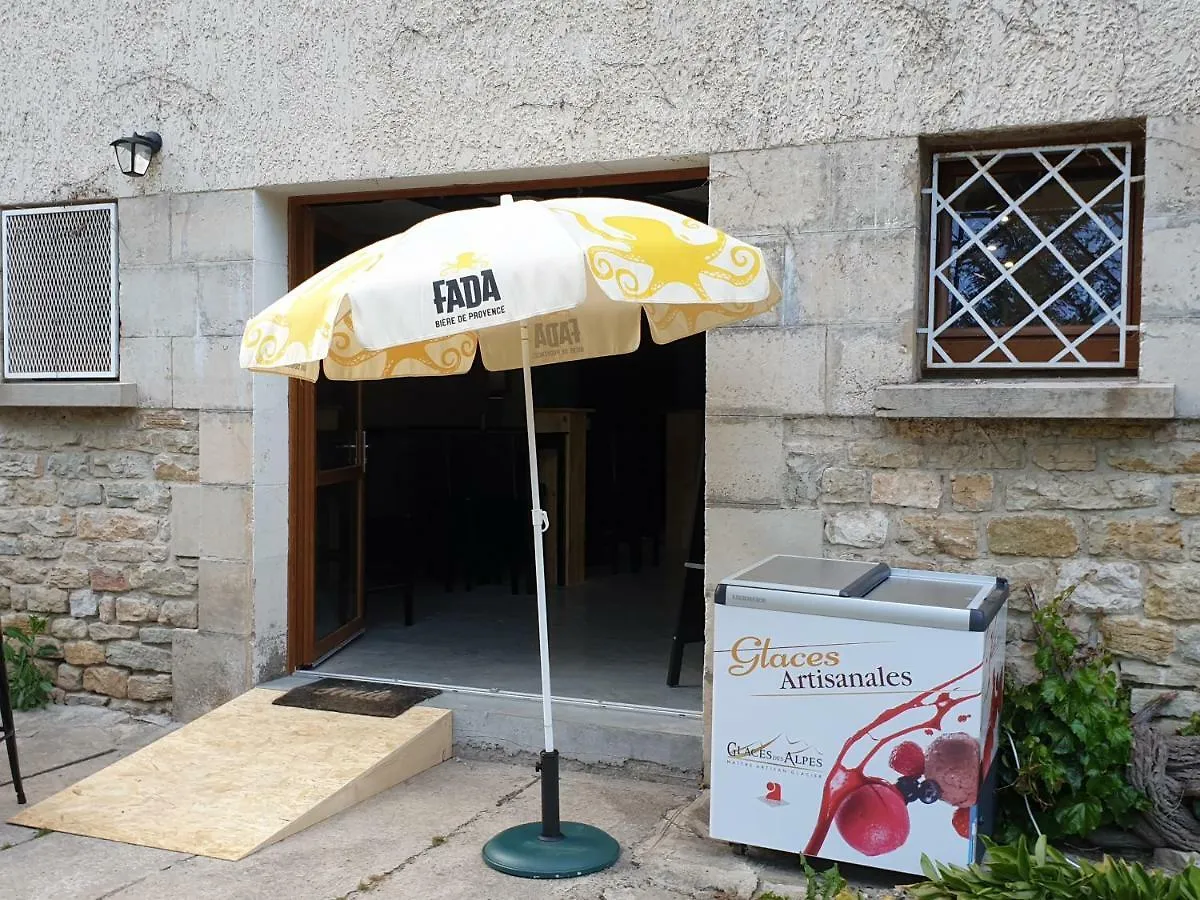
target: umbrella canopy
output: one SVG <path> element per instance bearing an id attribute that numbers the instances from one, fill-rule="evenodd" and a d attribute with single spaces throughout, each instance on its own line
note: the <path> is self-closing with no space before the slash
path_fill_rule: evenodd
<path id="1" fill-rule="evenodd" d="M 665 343 L 755 315 L 773 306 L 779 296 L 759 250 L 703 223 L 649 204 L 605 198 L 529 201 L 441 214 L 351 254 L 303 283 L 247 322 L 241 353 L 242 367 L 315 381 L 322 366 L 330 379 L 349 380 L 456 374 L 470 370 L 478 350 L 488 370 L 521 368 L 521 322 L 531 326 L 530 365 L 629 353 L 639 346 L 643 310 L 655 342 Z"/>
<path id="2" fill-rule="evenodd" d="M 558 762 L 553 733 L 548 632 L 542 536 L 549 523 L 540 505 L 530 366 L 633 352 L 639 345 L 643 313 L 654 341 L 664 343 L 762 313 L 780 298 L 759 250 L 696 220 L 641 202 L 601 198 L 514 202 L 506 195 L 498 207 L 444 213 L 353 253 L 303 283 L 247 322 L 240 357 L 242 367 L 315 381 L 322 370 L 330 379 L 357 380 L 454 374 L 469 371 L 478 352 L 488 370 L 523 368 L 543 707 L 542 822 L 505 830 L 484 847 L 484 858 L 494 869 L 528 877 L 567 877 L 611 866 L 620 851 L 612 838 L 591 826 L 559 821 Z"/>

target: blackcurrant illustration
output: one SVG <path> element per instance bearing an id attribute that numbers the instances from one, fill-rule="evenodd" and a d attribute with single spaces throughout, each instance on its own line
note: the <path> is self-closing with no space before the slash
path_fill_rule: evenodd
<path id="1" fill-rule="evenodd" d="M 936 781 L 929 779 L 925 779 L 921 784 L 919 790 L 919 798 L 922 803 L 929 804 L 937 802 L 941 797 L 941 790 L 939 785 Z"/>
<path id="2" fill-rule="evenodd" d="M 918 798 L 921 780 L 919 776 L 902 776 L 896 780 L 896 787 L 900 792 L 906 804 L 914 801 Z"/>

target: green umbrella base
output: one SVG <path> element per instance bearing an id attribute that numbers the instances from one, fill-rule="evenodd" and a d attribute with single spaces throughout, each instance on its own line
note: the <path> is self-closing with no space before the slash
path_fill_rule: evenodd
<path id="1" fill-rule="evenodd" d="M 541 839 L 542 823 L 529 823 L 507 829 L 488 841 L 483 848 L 483 858 L 488 866 L 505 874 L 525 878 L 548 879 L 572 878 L 597 872 L 612 866 L 619 857 L 620 849 L 616 840 L 600 829 L 584 824 L 572 822 L 561 822 L 562 839 L 546 840 Z"/>

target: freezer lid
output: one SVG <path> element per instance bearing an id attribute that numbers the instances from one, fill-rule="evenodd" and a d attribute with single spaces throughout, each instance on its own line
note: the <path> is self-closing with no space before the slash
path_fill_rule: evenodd
<path id="1" fill-rule="evenodd" d="M 865 599 L 875 602 L 962 612 L 968 623 L 968 630 L 984 631 L 1008 596 L 1007 581 L 992 577 L 900 569 L 893 569 L 888 578 L 867 593 Z"/>
<path id="2" fill-rule="evenodd" d="M 842 597 L 863 597 L 888 577 L 890 570 L 886 564 L 784 555 L 775 555 L 762 560 L 724 580 L 722 584 L 766 588 Z M 723 599 L 723 592 L 718 591 L 718 603 Z"/>

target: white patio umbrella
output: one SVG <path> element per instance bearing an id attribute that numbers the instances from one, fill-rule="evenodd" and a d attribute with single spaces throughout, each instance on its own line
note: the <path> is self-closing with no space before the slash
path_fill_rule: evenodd
<path id="1" fill-rule="evenodd" d="M 703 223 L 646 203 L 602 197 L 514 202 L 506 194 L 500 206 L 444 213 L 353 253 L 304 282 L 247 322 L 239 361 L 244 368 L 316 381 L 321 368 L 330 379 L 358 380 L 465 373 L 471 368 L 478 348 L 488 370 L 523 369 L 541 670 L 544 746 L 540 759 L 543 821 L 510 828 L 487 843 L 483 857 L 494 869 L 526 877 L 568 877 L 600 870 L 615 862 L 620 849 L 610 836 L 590 826 L 559 820 L 558 757 L 554 741 L 542 534 L 549 525 L 539 494 L 530 366 L 633 352 L 639 346 L 643 310 L 656 343 L 665 343 L 761 313 L 778 302 L 779 292 L 767 271 L 761 251 Z"/>

